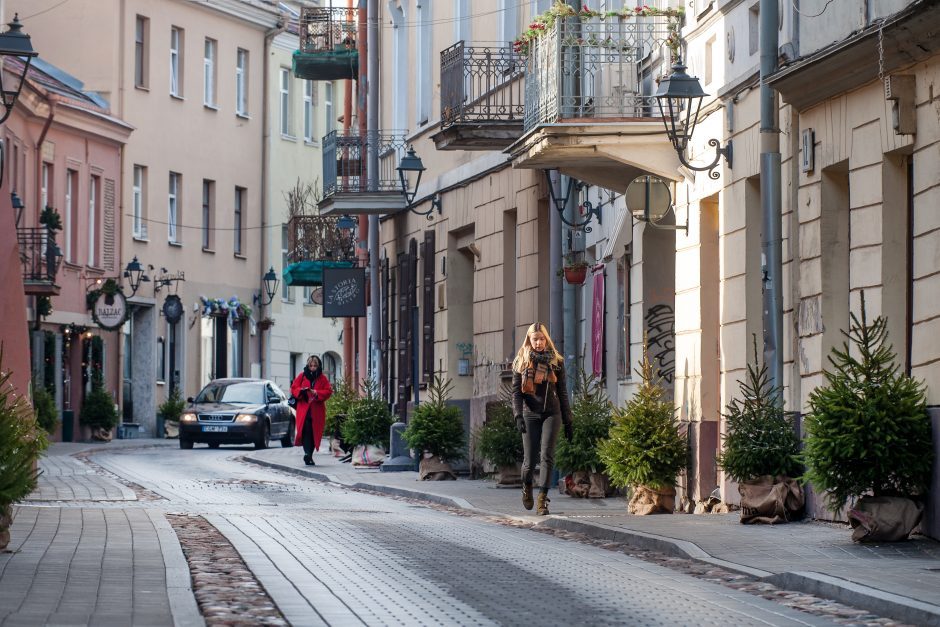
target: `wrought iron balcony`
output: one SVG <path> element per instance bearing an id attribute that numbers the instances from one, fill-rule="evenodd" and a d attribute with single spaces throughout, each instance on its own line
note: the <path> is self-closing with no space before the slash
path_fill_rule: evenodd
<path id="1" fill-rule="evenodd" d="M 54 283 L 62 257 L 62 254 L 55 240 L 55 231 L 44 227 L 17 227 L 17 234 L 20 256 L 23 272 L 24 291 L 27 295 L 46 296 L 59 294 L 61 288 Z"/>
<path id="2" fill-rule="evenodd" d="M 525 130 L 565 120 L 592 120 L 619 122 L 660 116 L 653 95 L 655 88 L 653 80 L 661 66 L 669 67 L 669 49 L 667 42 L 673 34 L 670 18 L 663 16 L 633 16 L 621 18 L 560 19 L 542 36 L 532 41 L 528 49 L 526 76 Z"/>
<path id="3" fill-rule="evenodd" d="M 359 16 L 359 8 L 339 8 L 301 7 L 299 49 L 293 54 L 293 72 L 298 78 L 316 80 L 354 79 L 358 77 L 358 59 L 357 36 Z"/>
<path id="4" fill-rule="evenodd" d="M 289 242 L 288 259 L 291 262 L 314 260 L 356 261 L 355 240 L 355 222 L 350 219 L 337 216 L 307 215 L 298 215 L 290 218 L 288 225 L 288 238 Z"/>
<path id="5" fill-rule="evenodd" d="M 397 167 L 406 147 L 406 132 L 381 130 L 363 135 L 353 132 L 334 131 L 323 138 L 323 199 L 319 204 L 322 214 L 331 215 L 369 213 L 381 214 L 393 212 L 405 208 Z M 376 175 L 374 185 L 370 187 L 368 168 L 369 154 L 373 149 L 378 156 L 378 171 Z"/>
<path id="6" fill-rule="evenodd" d="M 521 136 L 525 112 L 524 77 L 526 60 L 509 46 L 468 46 L 463 40 L 441 52 L 441 131 L 433 137 L 438 149 L 488 150 L 505 148 Z"/>

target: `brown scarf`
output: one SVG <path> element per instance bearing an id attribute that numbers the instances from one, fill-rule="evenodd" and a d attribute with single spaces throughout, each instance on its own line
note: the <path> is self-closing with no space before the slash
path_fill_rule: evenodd
<path id="1" fill-rule="evenodd" d="M 522 394 L 535 394 L 536 386 L 543 383 L 546 379 L 551 383 L 557 383 L 557 378 L 554 369 L 545 363 L 535 363 L 530 360 L 523 372 L 521 390 Z"/>

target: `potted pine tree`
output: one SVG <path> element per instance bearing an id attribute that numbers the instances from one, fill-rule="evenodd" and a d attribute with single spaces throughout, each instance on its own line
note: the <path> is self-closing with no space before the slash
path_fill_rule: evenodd
<path id="1" fill-rule="evenodd" d="M 667 398 L 660 379 L 656 374 L 645 344 L 639 373 L 642 382 L 636 393 L 626 406 L 615 410 L 609 436 L 599 444 L 599 455 L 614 486 L 628 489 L 632 492 L 628 505 L 628 513 L 633 514 L 672 513 L 675 508 L 675 491 L 676 477 L 685 466 L 688 455 L 687 445 L 680 434 L 672 401 Z"/>
<path id="2" fill-rule="evenodd" d="M 333 393 L 326 403 L 326 420 L 325 429 L 330 438 L 330 446 L 334 456 L 341 457 L 350 451 L 342 436 L 342 425 L 350 410 L 359 399 L 356 389 L 345 380 L 340 380 L 334 387 Z"/>
<path id="3" fill-rule="evenodd" d="M 344 442 L 352 448 L 352 465 L 374 466 L 382 463 L 389 445 L 390 429 L 393 421 L 386 402 L 379 394 L 378 383 L 368 379 L 362 382 L 362 397 L 350 407 L 345 420 L 342 424 L 341 431 Z"/>
<path id="4" fill-rule="evenodd" d="M 498 400 L 487 403 L 485 423 L 475 430 L 473 436 L 475 454 L 496 468 L 496 480 L 498 485 L 519 485 L 521 481 L 521 463 L 523 456 L 522 438 L 516 428 L 511 406 L 509 386 L 504 384 Z"/>
<path id="5" fill-rule="evenodd" d="M 175 386 L 167 398 L 158 408 L 158 415 L 162 420 L 158 420 L 158 427 L 155 437 L 159 438 L 170 437 L 178 437 L 179 429 L 179 420 L 186 406 L 186 401 L 182 397 L 179 386 Z"/>
<path id="6" fill-rule="evenodd" d="M 100 373 L 95 372 L 92 376 L 92 389 L 83 402 L 80 415 L 80 422 L 91 430 L 91 439 L 108 442 L 112 439 L 112 431 L 118 422 L 118 415 L 113 396 L 104 388 Z"/>
<path id="7" fill-rule="evenodd" d="M 466 452 L 466 443 L 463 414 L 459 407 L 447 404 L 454 384 L 449 380 L 436 375 L 427 387 L 428 399 L 415 409 L 402 436 L 411 449 L 423 454 L 419 463 L 419 477 L 423 480 L 457 479 L 449 463 L 465 458 Z"/>
<path id="8" fill-rule="evenodd" d="M 797 519 L 802 515 L 804 507 L 803 490 L 795 478 L 800 476 L 802 469 L 800 462 L 800 440 L 793 422 L 783 410 L 780 389 L 771 385 L 766 365 L 758 362 L 756 335 L 754 341 L 754 362 L 748 364 L 746 378 L 738 382 L 740 397 L 732 399 L 726 407 L 723 447 L 716 462 L 737 483 L 741 498 L 741 523 L 779 523 Z"/>
<path id="9" fill-rule="evenodd" d="M 10 528 L 12 524 L 12 505 L 30 494 L 36 486 L 37 474 L 36 463 L 47 445 L 45 430 L 37 424 L 36 416 L 23 396 L 18 396 L 10 383 L 11 372 L 2 370 L 2 351 L 0 351 L 0 550 L 5 549 L 10 539 Z"/>
<path id="10" fill-rule="evenodd" d="M 574 388 L 574 396 L 571 408 L 573 440 L 560 439 L 556 448 L 556 466 L 567 473 L 565 480 L 565 491 L 570 496 L 580 497 L 603 498 L 607 496 L 609 491 L 609 480 L 604 472 L 604 466 L 598 454 L 598 443 L 608 437 L 612 423 L 613 407 L 600 380 L 581 371 L 578 375 Z"/>
<path id="11" fill-rule="evenodd" d="M 806 420 L 807 434 L 804 452 L 807 469 L 804 478 L 827 497 L 830 510 L 837 512 L 847 505 L 854 505 L 848 514 L 856 541 L 905 541 L 921 519 L 923 507 L 919 501 L 929 487 L 933 462 L 931 424 L 927 410 L 924 384 L 901 372 L 887 336 L 887 319 L 881 315 L 869 324 L 862 293 L 860 319 L 852 313 L 850 328 L 841 349 L 834 349 L 829 357 L 831 368 L 825 371 L 826 384 L 813 390 L 809 398 L 809 413 Z"/>

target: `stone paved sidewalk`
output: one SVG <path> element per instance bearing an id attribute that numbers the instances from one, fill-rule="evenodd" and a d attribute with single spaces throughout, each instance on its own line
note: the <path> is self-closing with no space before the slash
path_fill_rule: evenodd
<path id="1" fill-rule="evenodd" d="M 853 543 L 847 526 L 810 522 L 771 526 L 741 526 L 737 513 L 718 515 L 629 516 L 623 499 L 575 499 L 552 492 L 551 517 L 537 518 L 521 507 L 518 488 L 500 488 L 490 481 L 460 479 L 456 481 L 419 482 L 416 472 L 385 473 L 374 469 L 359 469 L 343 464 L 325 452 L 315 454 L 316 467 L 305 467 L 300 450 L 275 448 L 246 454 L 245 460 L 340 485 L 421 499 L 485 513 L 540 521 L 540 525 L 584 533 L 593 537 L 625 542 L 679 556 L 695 558 L 767 580 L 782 587 L 822 596 L 915 624 L 940 625 L 940 543 L 920 536 L 906 543 L 863 545 Z"/>

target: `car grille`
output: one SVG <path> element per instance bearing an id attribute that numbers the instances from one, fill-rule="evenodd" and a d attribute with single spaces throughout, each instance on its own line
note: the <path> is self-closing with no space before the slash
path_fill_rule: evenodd
<path id="1" fill-rule="evenodd" d="M 234 418 L 234 415 L 228 414 L 199 414 L 198 417 L 200 422 L 233 422 Z"/>

